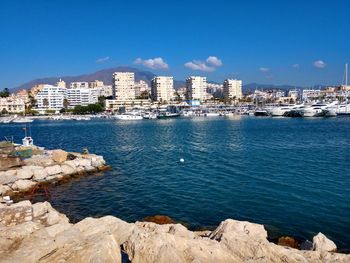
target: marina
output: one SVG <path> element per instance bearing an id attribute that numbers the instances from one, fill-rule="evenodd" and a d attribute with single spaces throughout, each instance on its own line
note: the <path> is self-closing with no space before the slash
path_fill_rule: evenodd
<path id="1" fill-rule="evenodd" d="M 348 217 L 350 218 L 348 206 L 350 202 L 349 160 L 350 128 L 350 118 L 263 118 L 245 115 L 236 115 L 230 118 L 218 117 L 182 117 L 147 121 L 121 121 L 94 117 L 91 121 L 67 121 L 37 120 L 30 124 L 31 132 L 36 144 L 50 149 L 61 148 L 71 152 L 78 152 L 86 146 L 90 151 L 103 156 L 113 170 L 104 172 L 103 176 L 92 176 L 49 188 L 52 197 L 51 202 L 56 209 L 65 213 L 75 222 L 88 216 L 114 215 L 126 221 L 133 222 L 153 214 L 164 214 L 187 224 L 190 229 L 210 228 L 226 218 L 233 218 L 264 224 L 272 237 L 286 235 L 309 239 L 320 231 L 336 242 L 340 248 L 350 248 Z M 14 135 L 14 141 L 20 141 L 24 136 L 20 125 L 10 123 L 1 125 L 0 136 Z"/>

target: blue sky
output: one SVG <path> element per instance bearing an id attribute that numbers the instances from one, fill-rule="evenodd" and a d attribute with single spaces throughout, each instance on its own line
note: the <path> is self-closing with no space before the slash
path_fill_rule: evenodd
<path id="1" fill-rule="evenodd" d="M 306 86 L 317 84 L 341 84 L 344 73 L 344 64 L 350 61 L 350 1 L 342 0 L 323 1 L 305 0 L 230 1 L 226 0 L 206 1 L 115 1 L 110 0 L 88 1 L 0 0 L 0 89 L 14 87 L 24 82 L 40 77 L 74 75 L 93 72 L 104 68 L 127 65 L 149 70 L 159 75 L 174 75 L 175 79 L 183 79 L 189 75 L 202 75 L 211 80 L 220 82 L 229 77 L 241 78 L 246 83 L 256 82 L 261 83 L 301 85 Z"/>

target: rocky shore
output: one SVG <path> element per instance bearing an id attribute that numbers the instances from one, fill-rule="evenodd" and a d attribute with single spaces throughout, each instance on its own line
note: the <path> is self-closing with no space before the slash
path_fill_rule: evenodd
<path id="1" fill-rule="evenodd" d="M 27 192 L 37 185 L 61 180 L 78 174 L 81 175 L 107 169 L 106 163 L 102 156 L 87 153 L 83 154 L 81 153 L 67 152 L 60 149 L 56 150 L 44 150 L 43 148 L 35 146 L 25 147 L 20 146 L 18 147 L 10 144 L 5 147 L 0 147 L 0 196 L 11 195 L 22 192 Z"/>
<path id="2" fill-rule="evenodd" d="M 182 225 L 178 224 L 168 224 L 160 225 L 148 222 L 128 223 L 112 216 L 107 216 L 100 218 L 87 218 L 75 224 L 71 224 L 66 216 L 54 210 L 48 202 L 32 204 L 27 200 L 11 205 L 0 204 L 0 262 L 95 262 L 133 262 L 137 263 L 150 262 L 162 262 L 166 263 L 179 262 L 317 262 L 350 262 L 350 255 L 335 253 L 336 248 L 335 244 L 320 233 L 313 240 L 313 250 L 305 251 L 277 245 L 267 240 L 267 233 L 263 225 L 229 219 L 225 220 L 213 231 L 191 232 Z"/>

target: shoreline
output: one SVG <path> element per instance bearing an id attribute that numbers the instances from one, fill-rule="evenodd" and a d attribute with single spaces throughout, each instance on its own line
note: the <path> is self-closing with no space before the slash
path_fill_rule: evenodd
<path id="1" fill-rule="evenodd" d="M 307 262 L 350 262 L 350 255 L 336 253 L 337 248 L 334 243 L 321 233 L 317 234 L 310 243 L 309 250 L 300 250 L 284 245 L 277 245 L 268 241 L 265 227 L 258 224 L 230 219 L 223 220 L 213 231 L 190 231 L 183 225 L 165 220 L 162 224 L 138 221 L 134 223 L 128 223 L 116 217 L 108 216 L 97 218 L 88 217 L 74 224 L 70 223 L 66 215 L 59 213 L 47 202 L 31 204 L 28 200 L 11 205 L 0 204 L 0 262 L 106 262 L 124 262 L 122 258 L 136 263 L 151 262 Z"/>

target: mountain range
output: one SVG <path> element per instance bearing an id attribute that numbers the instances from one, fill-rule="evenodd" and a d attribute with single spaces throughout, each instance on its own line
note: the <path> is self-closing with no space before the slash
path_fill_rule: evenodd
<path id="1" fill-rule="evenodd" d="M 87 82 L 97 80 L 103 81 L 107 85 L 112 85 L 112 74 L 118 71 L 122 71 L 135 72 L 135 81 L 143 80 L 150 84 L 151 81 L 155 74 L 149 71 L 145 71 L 137 69 L 137 68 L 121 66 L 122 67 L 117 67 L 105 69 L 93 73 L 74 76 L 48 77 L 44 78 L 40 78 L 32 80 L 12 89 L 13 92 L 24 89 L 27 90 L 38 84 L 49 84 L 54 85 L 60 79 L 64 80 L 68 86 L 72 82 Z M 243 91 L 247 92 L 252 91 L 256 89 L 275 89 L 288 90 L 298 88 L 296 89 L 304 88 L 302 87 L 287 85 L 274 85 L 266 84 L 251 83 L 243 85 Z M 174 88 L 177 89 L 185 86 L 185 81 L 179 80 L 174 80 Z M 215 83 L 214 81 L 210 83 Z"/>

